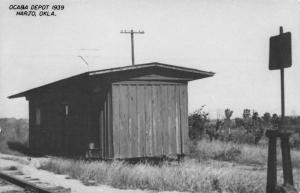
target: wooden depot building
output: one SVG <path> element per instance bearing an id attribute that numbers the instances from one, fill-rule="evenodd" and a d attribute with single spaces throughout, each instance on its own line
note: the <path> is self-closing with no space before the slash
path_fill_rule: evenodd
<path id="1" fill-rule="evenodd" d="M 90 143 L 93 143 L 99 154 L 99 158 L 106 159 L 123 158 L 156 157 L 175 155 L 183 155 L 188 153 L 188 92 L 187 85 L 189 81 L 213 76 L 215 73 L 188 68 L 153 62 L 153 63 L 141 64 L 88 72 L 77 75 L 13 95 L 8 98 L 26 97 L 29 102 L 29 147 L 32 152 L 52 154 L 85 155 Z"/>

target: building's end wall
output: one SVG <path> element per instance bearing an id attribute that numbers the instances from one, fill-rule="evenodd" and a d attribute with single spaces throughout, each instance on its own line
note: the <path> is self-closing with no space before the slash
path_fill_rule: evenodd
<path id="1" fill-rule="evenodd" d="M 188 153 L 188 128 L 187 83 L 182 83 L 166 81 L 127 81 L 112 84 L 113 125 L 113 134 L 114 154 L 115 158 L 127 158 L 150 157 L 156 157 L 172 155 L 180 155 Z"/>

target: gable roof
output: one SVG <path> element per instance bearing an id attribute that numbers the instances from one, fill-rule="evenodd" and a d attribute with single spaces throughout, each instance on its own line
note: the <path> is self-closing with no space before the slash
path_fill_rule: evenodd
<path id="1" fill-rule="evenodd" d="M 188 81 L 193 80 L 209 77 L 213 76 L 216 73 L 212 72 L 204 71 L 195 69 L 177 66 L 166 64 L 155 62 L 150 63 L 140 64 L 128 66 L 106 69 L 87 72 L 53 82 L 45 85 L 28 90 L 14 95 L 9 96 L 8 98 L 14 98 L 23 97 L 29 94 L 34 91 L 53 86 L 69 81 L 76 80 L 80 81 L 89 77 L 100 77 L 107 78 L 109 77 L 111 82 L 118 77 L 128 77 L 126 78 L 135 77 L 140 75 L 151 74 L 158 74 L 163 73 L 172 77 L 179 77 Z"/>

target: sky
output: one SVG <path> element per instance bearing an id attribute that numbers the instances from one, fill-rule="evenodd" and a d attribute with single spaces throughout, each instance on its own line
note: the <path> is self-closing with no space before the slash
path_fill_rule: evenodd
<path id="1" fill-rule="evenodd" d="M 223 117 L 225 108 L 234 110 L 233 117 L 242 116 L 243 109 L 247 108 L 256 111 L 261 115 L 265 112 L 276 113 L 280 114 L 280 72 L 276 70 L 272 71 L 268 70 L 269 50 L 269 37 L 279 34 L 279 26 L 283 26 L 284 31 L 290 31 L 292 35 L 292 67 L 285 70 L 286 115 L 300 115 L 300 0 L 294 0 L 182 0 L 166 0 L 162 1 L 152 0 L 75 0 L 0 0 L 0 117 L 7 117 L 28 118 L 28 104 L 25 98 L 8 99 L 7 96 L 32 88 L 64 78 L 91 70 L 96 70 L 131 65 L 130 36 L 120 33 L 121 30 L 142 30 L 146 33 L 135 35 L 135 59 L 136 63 L 158 62 L 209 71 L 216 72 L 214 77 L 189 82 L 188 90 L 189 98 L 188 108 L 191 113 L 205 104 L 204 110 L 209 113 L 211 118 Z M 56 4 L 64 5 L 64 10 L 54 12 L 57 16 L 39 16 L 35 17 L 25 16 L 16 16 L 16 10 L 10 10 L 9 5 L 32 5 L 47 4 L 52 5 Z M 86 65 L 79 56 L 83 57 L 90 65 Z"/>

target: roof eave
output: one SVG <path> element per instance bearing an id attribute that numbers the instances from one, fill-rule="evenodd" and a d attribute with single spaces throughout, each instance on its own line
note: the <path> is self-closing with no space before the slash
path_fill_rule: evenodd
<path id="1" fill-rule="evenodd" d="M 21 97 L 25 97 L 26 96 L 25 93 L 20 93 L 6 97 L 9 99 L 17 98 Z"/>
<path id="2" fill-rule="evenodd" d="M 184 72 L 193 75 L 189 77 L 188 76 L 187 81 L 189 81 L 206 78 L 209 77 L 213 76 L 216 74 L 213 72 L 205 71 L 194 69 L 184 67 L 174 66 L 172 65 L 155 62 L 153 63 L 148 63 L 131 66 L 120 67 L 97 71 L 88 72 L 77 75 L 67 78 L 56 81 L 45 85 L 28 90 L 14 95 L 8 96 L 9 99 L 17 98 L 22 97 L 26 97 L 31 93 L 42 88 L 45 88 L 51 85 L 53 85 L 62 82 L 66 80 L 70 80 L 72 78 L 76 78 L 84 76 L 92 76 L 102 74 L 117 72 L 122 72 L 134 69 L 151 68 L 155 67 L 173 70 L 183 71 Z"/>
<path id="3" fill-rule="evenodd" d="M 216 73 L 212 72 L 205 71 L 194 69 L 188 68 L 176 66 L 171 65 L 167 64 L 159 63 L 155 62 L 153 63 L 147 63 L 143 64 L 120 67 L 108 69 L 89 72 L 88 75 L 91 76 L 102 74 L 110 73 L 115 72 L 127 71 L 127 70 L 147 68 L 156 67 L 167 68 L 165 69 L 181 70 L 187 72 L 197 73 L 207 75 L 209 78 L 209 76 L 213 76 Z"/>

